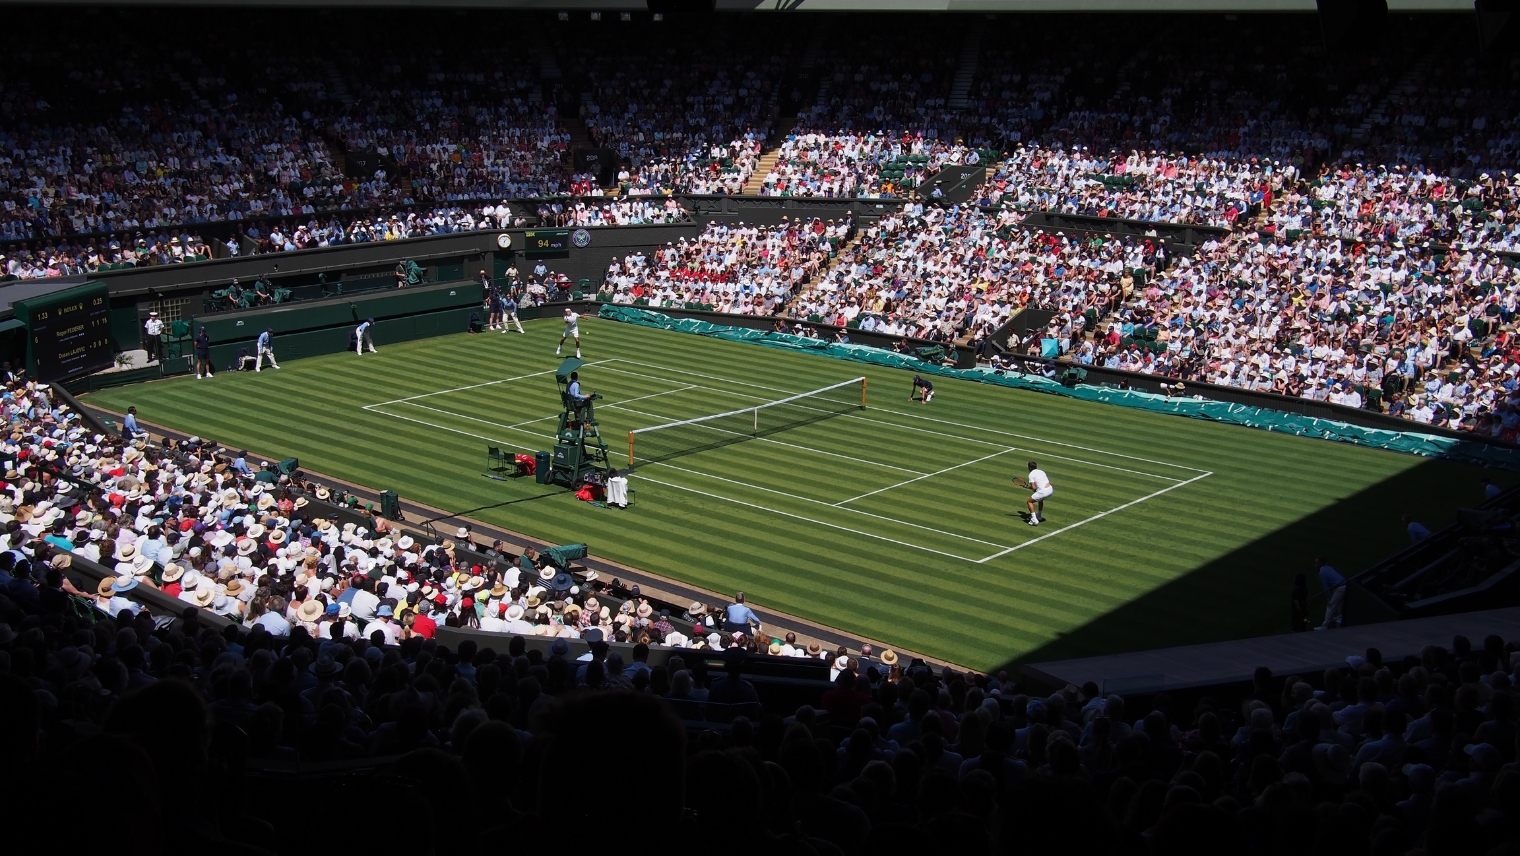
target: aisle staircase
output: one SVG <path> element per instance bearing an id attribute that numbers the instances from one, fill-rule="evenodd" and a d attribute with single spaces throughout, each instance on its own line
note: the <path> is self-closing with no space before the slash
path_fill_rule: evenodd
<path id="1" fill-rule="evenodd" d="M 530 104 L 544 104 L 544 90 L 546 86 L 552 91 L 563 78 L 555 48 L 535 22 L 530 22 L 524 33 L 527 40 L 532 45 L 539 64 L 539 86 L 530 91 L 528 100 Z"/>
<path id="2" fill-rule="evenodd" d="M 1381 100 L 1364 114 L 1363 120 L 1352 132 L 1353 140 L 1364 141 L 1370 138 L 1374 125 L 1384 125 L 1392 120 L 1391 112 L 1409 96 L 1414 95 L 1425 80 L 1431 67 L 1446 56 L 1446 50 L 1458 31 L 1455 27 L 1449 27 L 1444 35 L 1437 38 L 1431 47 L 1419 61 L 1408 68 L 1384 94 Z"/>
<path id="3" fill-rule="evenodd" d="M 950 109 L 961 110 L 969 106 L 969 96 L 979 64 L 979 51 L 982 34 L 982 29 L 973 27 L 966 33 L 958 60 L 958 64 L 948 101 Z"/>
<path id="4" fill-rule="evenodd" d="M 334 60 L 328 59 L 321 64 L 326 78 L 328 96 L 342 103 L 346 111 L 353 106 L 355 99 L 347 86 L 344 78 Z M 322 136 L 331 162 L 339 175 L 348 175 L 347 169 L 346 148 L 336 134 L 323 131 Z"/>
<path id="5" fill-rule="evenodd" d="M 328 91 L 330 95 L 343 103 L 346 108 L 353 105 L 354 99 L 337 67 L 335 61 L 328 59 L 323 62 L 323 69 L 327 77 Z"/>
<path id="6" fill-rule="evenodd" d="M 755 196 L 760 194 L 765 179 L 775 166 L 780 157 L 780 148 L 778 147 L 765 152 L 761 157 L 756 168 L 751 174 L 741 192 L 744 196 Z"/>

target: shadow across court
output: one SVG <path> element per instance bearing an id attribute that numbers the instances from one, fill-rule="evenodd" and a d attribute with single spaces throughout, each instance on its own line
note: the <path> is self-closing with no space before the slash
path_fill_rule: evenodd
<path id="1" fill-rule="evenodd" d="M 1325 603 L 1313 562 L 1320 555 L 1348 578 L 1410 543 L 1400 517 L 1408 513 L 1434 531 L 1454 520 L 1456 508 L 1480 504 L 1484 495 L 1477 480 L 1486 473 L 1497 480 L 1502 477 L 1473 466 L 1454 469 L 1449 462 L 1429 460 L 1282 527 L 1057 637 L 1034 650 L 1006 653 L 999 668 L 1015 672 L 1019 663 L 1035 663 L 1263 636 L 1290 632 L 1290 595 L 1295 572 L 1308 574 L 1313 623 L 1322 622 Z M 1396 619 L 1395 612 L 1353 585 L 1346 604 L 1347 624 L 1364 624 Z M 1255 622 L 1240 620 L 1252 611 L 1231 608 L 1248 598 L 1281 605 L 1271 619 Z"/>

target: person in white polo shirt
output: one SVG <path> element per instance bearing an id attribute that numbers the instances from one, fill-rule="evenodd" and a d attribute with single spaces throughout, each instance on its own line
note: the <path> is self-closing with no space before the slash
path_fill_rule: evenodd
<path id="1" fill-rule="evenodd" d="M 1043 511 L 1043 502 L 1053 494 L 1053 488 L 1047 474 L 1033 461 L 1029 461 L 1027 465 L 1029 472 L 1028 481 L 1032 488 L 1032 492 L 1026 503 L 1029 513 L 1028 523 L 1033 527 L 1043 521 L 1039 514 Z"/>
<path id="2" fill-rule="evenodd" d="M 162 335 L 164 327 L 163 322 L 159 317 L 159 313 L 155 310 L 150 312 L 144 326 L 146 341 L 147 361 L 154 362 L 162 360 Z"/>

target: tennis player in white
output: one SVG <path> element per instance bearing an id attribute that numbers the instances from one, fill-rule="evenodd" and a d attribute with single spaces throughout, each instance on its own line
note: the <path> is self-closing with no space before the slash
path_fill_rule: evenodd
<path id="1" fill-rule="evenodd" d="M 1037 525 L 1042 521 L 1039 515 L 1043 510 L 1043 502 L 1053 494 L 1053 488 L 1047 474 L 1033 461 L 1029 461 L 1028 466 L 1029 473 L 1028 480 L 1034 491 L 1026 502 L 1030 515 L 1027 523 L 1032 526 Z"/>
<path id="2" fill-rule="evenodd" d="M 560 354 L 564 343 L 567 338 L 573 338 L 575 343 L 576 358 L 581 358 L 578 324 L 579 314 L 567 307 L 564 312 L 565 331 L 556 349 L 556 355 Z"/>

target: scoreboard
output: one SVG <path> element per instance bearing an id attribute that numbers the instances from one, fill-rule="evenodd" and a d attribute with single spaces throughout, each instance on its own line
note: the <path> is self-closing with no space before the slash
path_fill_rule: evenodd
<path id="1" fill-rule="evenodd" d="M 28 337 L 27 360 L 28 375 L 45 382 L 111 367 L 114 357 L 110 331 L 109 302 L 106 284 L 92 284 L 15 302 L 15 316 L 26 325 Z"/>
<path id="2" fill-rule="evenodd" d="M 525 232 L 524 255 L 528 257 L 544 256 L 568 253 L 570 246 L 570 230 L 530 230 Z"/>

